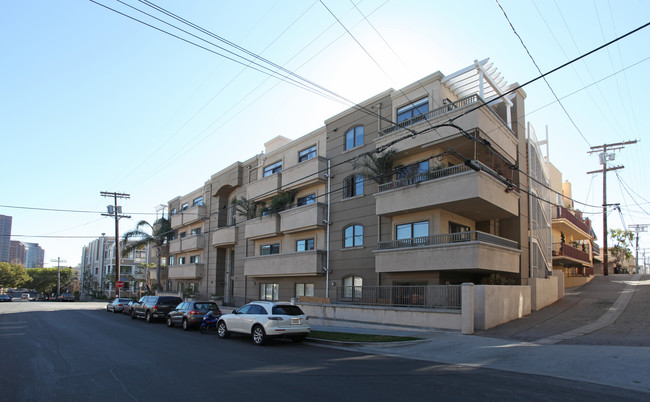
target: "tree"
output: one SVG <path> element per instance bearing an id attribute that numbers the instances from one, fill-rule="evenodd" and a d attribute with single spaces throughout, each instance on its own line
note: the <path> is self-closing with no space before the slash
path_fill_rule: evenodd
<path id="1" fill-rule="evenodd" d="M 362 155 L 360 159 L 356 160 L 352 163 L 354 169 L 361 168 L 361 173 L 364 178 L 373 180 L 378 184 L 388 183 L 391 179 L 396 152 L 392 149 L 389 149 L 379 154 L 373 153 L 366 153 Z"/>
<path id="2" fill-rule="evenodd" d="M 614 229 L 610 229 L 609 234 L 611 239 L 615 242 L 614 246 L 610 248 L 610 251 L 615 260 L 618 265 L 625 261 L 632 259 L 633 257 L 632 248 L 633 250 L 633 242 L 635 237 L 634 232 L 628 230 Z"/>
<path id="3" fill-rule="evenodd" d="M 57 289 L 58 277 L 58 268 L 34 268 L 29 270 L 29 275 L 31 278 L 26 287 L 37 290 L 39 293 L 48 294 L 55 293 Z M 72 280 L 72 268 L 60 268 L 60 282 L 62 288 Z"/>
<path id="4" fill-rule="evenodd" d="M 20 287 L 27 283 L 30 278 L 25 268 L 21 265 L 16 264 L 12 264 L 5 262 L 0 262 L 0 288 L 13 288 Z"/>
<path id="5" fill-rule="evenodd" d="M 157 281 L 159 288 L 161 284 L 162 256 L 168 254 L 168 247 L 173 233 L 171 226 L 170 221 L 163 217 L 155 221 L 153 225 L 144 220 L 138 222 L 135 229 L 127 232 L 123 235 L 122 242 L 123 244 L 122 249 L 123 253 L 128 253 L 138 249 L 142 249 L 148 246 L 155 247 L 157 259 L 156 274 Z"/>
<path id="6" fill-rule="evenodd" d="M 256 218 L 261 215 L 265 207 L 265 203 L 257 201 L 251 201 L 244 197 L 238 199 L 236 198 L 231 201 L 231 204 L 235 206 L 235 208 L 239 215 L 243 217 L 248 220 Z"/>

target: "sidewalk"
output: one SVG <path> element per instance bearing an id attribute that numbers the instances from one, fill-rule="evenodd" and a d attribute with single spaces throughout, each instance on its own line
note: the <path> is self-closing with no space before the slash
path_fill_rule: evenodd
<path id="1" fill-rule="evenodd" d="M 382 344 L 349 344 L 343 347 L 361 352 L 474 367 L 490 368 L 521 373 L 542 375 L 607 385 L 650 393 L 650 339 L 650 312 L 647 305 L 650 300 L 650 276 L 630 275 L 617 275 L 606 277 L 597 277 L 584 287 L 569 290 L 565 298 L 548 307 L 526 317 L 474 335 L 463 335 L 455 332 L 411 331 L 312 326 L 313 330 L 412 336 L 426 338 L 422 341 Z"/>

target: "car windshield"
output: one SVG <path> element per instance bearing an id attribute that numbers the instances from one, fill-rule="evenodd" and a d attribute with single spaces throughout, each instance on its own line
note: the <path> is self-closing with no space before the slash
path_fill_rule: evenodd
<path id="1" fill-rule="evenodd" d="M 217 303 L 196 303 L 195 305 L 195 309 L 201 311 L 208 311 L 212 310 L 215 311 L 219 310 L 217 305 L 215 304 Z"/>
<path id="2" fill-rule="evenodd" d="M 288 315 L 293 316 L 298 315 L 302 315 L 304 314 L 302 310 L 297 306 L 293 305 L 277 305 L 273 307 L 272 312 L 273 315 Z"/>

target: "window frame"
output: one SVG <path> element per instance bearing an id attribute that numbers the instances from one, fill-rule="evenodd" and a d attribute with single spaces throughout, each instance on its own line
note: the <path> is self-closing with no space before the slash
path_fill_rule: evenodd
<path id="1" fill-rule="evenodd" d="M 316 195 L 317 194 L 313 193 L 311 194 L 297 198 L 297 206 L 301 206 L 310 205 L 316 203 Z"/>
<path id="2" fill-rule="evenodd" d="M 200 206 L 204 205 L 203 202 L 203 196 L 200 196 L 196 198 L 192 201 L 192 207 L 196 206 Z"/>
<path id="3" fill-rule="evenodd" d="M 364 125 L 358 125 L 353 127 L 352 127 L 345 132 L 344 139 L 344 149 L 345 151 L 364 145 Z"/>
<path id="4" fill-rule="evenodd" d="M 199 227 L 191 229 L 190 234 L 191 235 L 200 235 L 201 233 L 201 227 Z"/>
<path id="5" fill-rule="evenodd" d="M 296 252 L 300 252 L 311 251 L 315 250 L 315 238 L 311 237 L 313 238 L 309 238 L 296 240 Z M 304 242 L 304 249 L 300 250 L 299 247 L 299 243 L 302 243 L 300 242 Z M 308 248 L 309 245 L 311 245 L 311 248 Z"/>
<path id="6" fill-rule="evenodd" d="M 276 162 L 266 166 L 263 169 L 263 177 L 267 177 L 271 176 L 276 173 L 278 173 L 282 171 L 282 160 L 280 160 Z"/>
<path id="7" fill-rule="evenodd" d="M 271 301 L 275 301 L 279 300 L 279 283 L 260 283 L 260 300 Z M 270 298 L 268 297 L 269 293 L 270 289 Z"/>
<path id="8" fill-rule="evenodd" d="M 260 246 L 260 254 L 261 256 L 270 255 L 275 255 L 280 254 L 280 243 L 271 243 L 269 244 L 265 244 Z M 269 251 L 265 253 L 265 250 L 269 250 Z"/>
<path id="9" fill-rule="evenodd" d="M 396 121 L 398 124 L 404 121 L 412 119 L 418 116 L 422 116 L 429 112 L 429 100 L 427 96 L 396 109 Z M 427 105 L 426 110 L 423 114 L 418 108 L 426 104 Z M 412 112 L 417 110 L 419 114 L 415 114 Z M 409 115 L 404 118 L 407 114 Z"/>
<path id="10" fill-rule="evenodd" d="M 311 159 L 316 157 L 317 155 L 317 145 L 315 144 L 311 146 L 298 152 L 298 162 L 300 163 Z"/>
<path id="11" fill-rule="evenodd" d="M 190 264 L 196 264 L 200 263 L 200 255 L 192 255 L 194 256 L 190 256 Z"/>
<path id="12" fill-rule="evenodd" d="M 314 296 L 314 284 L 312 283 L 296 283 L 294 287 L 294 291 L 295 297 L 299 297 L 303 296 L 312 297 Z"/>
<path id="13" fill-rule="evenodd" d="M 343 248 L 346 249 L 354 248 L 363 247 L 363 235 L 364 229 L 362 225 L 356 224 L 352 224 L 347 226 L 343 229 Z M 348 236 L 348 230 L 352 230 L 351 236 Z M 351 239 L 352 243 L 351 245 L 347 245 L 349 239 Z M 357 243 L 356 239 L 360 239 L 360 244 Z M 358 229 L 360 229 L 360 233 L 358 233 Z"/>
<path id="14" fill-rule="evenodd" d="M 189 203 L 185 203 L 183 204 L 182 204 L 181 208 L 181 212 L 187 210 L 189 207 Z"/>
<path id="15" fill-rule="evenodd" d="M 422 220 L 424 221 L 419 221 L 400 224 L 395 226 L 395 240 L 405 240 L 422 237 L 428 237 L 430 234 L 429 230 L 430 228 L 430 224 L 429 220 Z M 426 223 L 427 234 L 423 236 L 415 236 L 415 225 L 423 224 Z M 410 232 L 410 237 L 400 237 L 399 235 L 400 227 L 408 227 Z"/>
<path id="16" fill-rule="evenodd" d="M 343 184 L 343 198 L 345 199 L 362 196 L 364 195 L 364 179 L 362 175 L 356 174 L 345 177 Z"/>

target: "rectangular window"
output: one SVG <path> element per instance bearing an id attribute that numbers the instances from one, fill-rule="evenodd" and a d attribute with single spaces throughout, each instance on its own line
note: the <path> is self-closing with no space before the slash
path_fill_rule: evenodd
<path id="1" fill-rule="evenodd" d="M 176 208 L 173 208 L 171 212 L 171 215 L 176 215 L 178 211 L 177 210 Z"/>
<path id="2" fill-rule="evenodd" d="M 266 284 L 262 283 L 264 284 L 260 284 L 260 299 L 263 300 L 272 301 L 279 300 L 279 284 Z"/>
<path id="3" fill-rule="evenodd" d="M 277 162 L 265 167 L 264 170 L 263 177 L 267 177 L 275 173 L 281 172 L 282 168 L 282 161 Z"/>
<path id="4" fill-rule="evenodd" d="M 420 100 L 413 103 L 397 109 L 397 123 L 417 117 L 426 114 L 429 110 L 427 97 Z"/>
<path id="5" fill-rule="evenodd" d="M 196 256 L 190 256 L 190 263 L 196 264 L 200 262 L 200 256 L 198 255 L 194 255 Z"/>
<path id="6" fill-rule="evenodd" d="M 452 222 L 449 222 L 449 232 L 452 233 L 459 233 L 466 232 L 470 231 L 470 227 L 460 224 Z"/>
<path id="7" fill-rule="evenodd" d="M 186 232 L 181 232 L 179 235 L 180 238 L 182 238 L 186 237 Z"/>
<path id="8" fill-rule="evenodd" d="M 181 211 L 186 211 L 184 210 L 188 209 L 189 205 L 188 203 L 184 203 L 181 208 Z"/>
<path id="9" fill-rule="evenodd" d="M 298 198 L 297 201 L 297 206 L 302 206 L 312 204 L 316 202 L 316 199 L 315 194 L 311 194 L 306 196 Z"/>
<path id="10" fill-rule="evenodd" d="M 420 237 L 425 237 L 429 236 L 429 221 L 421 221 L 417 222 L 399 225 L 396 226 L 396 239 L 399 240 L 410 239 Z"/>
<path id="11" fill-rule="evenodd" d="M 175 265 L 175 256 L 170 256 L 169 259 L 169 265 Z"/>
<path id="12" fill-rule="evenodd" d="M 132 267 L 130 266 L 120 266 L 120 275 L 132 275 Z"/>
<path id="13" fill-rule="evenodd" d="M 196 235 L 201 234 L 201 228 L 199 227 L 200 228 L 195 228 L 191 230 L 191 235 Z"/>
<path id="14" fill-rule="evenodd" d="M 186 263 L 186 257 L 179 257 L 179 265 L 182 265 Z"/>
<path id="15" fill-rule="evenodd" d="M 312 238 L 308 239 L 298 240 L 296 243 L 296 251 L 298 252 L 305 251 L 314 250 L 314 240 L 315 239 Z"/>
<path id="16" fill-rule="evenodd" d="M 305 296 L 313 297 L 314 295 L 314 284 L 308 283 L 297 283 L 295 289 L 295 295 L 296 297 Z"/>
<path id="17" fill-rule="evenodd" d="M 203 196 L 202 196 L 195 198 L 193 201 L 192 206 L 199 206 L 203 205 Z"/>
<path id="18" fill-rule="evenodd" d="M 299 152 L 299 163 L 313 158 L 316 157 L 317 146 L 313 144 L 313 146 L 304 150 Z"/>
<path id="19" fill-rule="evenodd" d="M 280 253 L 280 246 L 281 245 L 278 243 L 273 244 L 261 245 L 261 255 L 265 255 L 278 254 Z"/>

